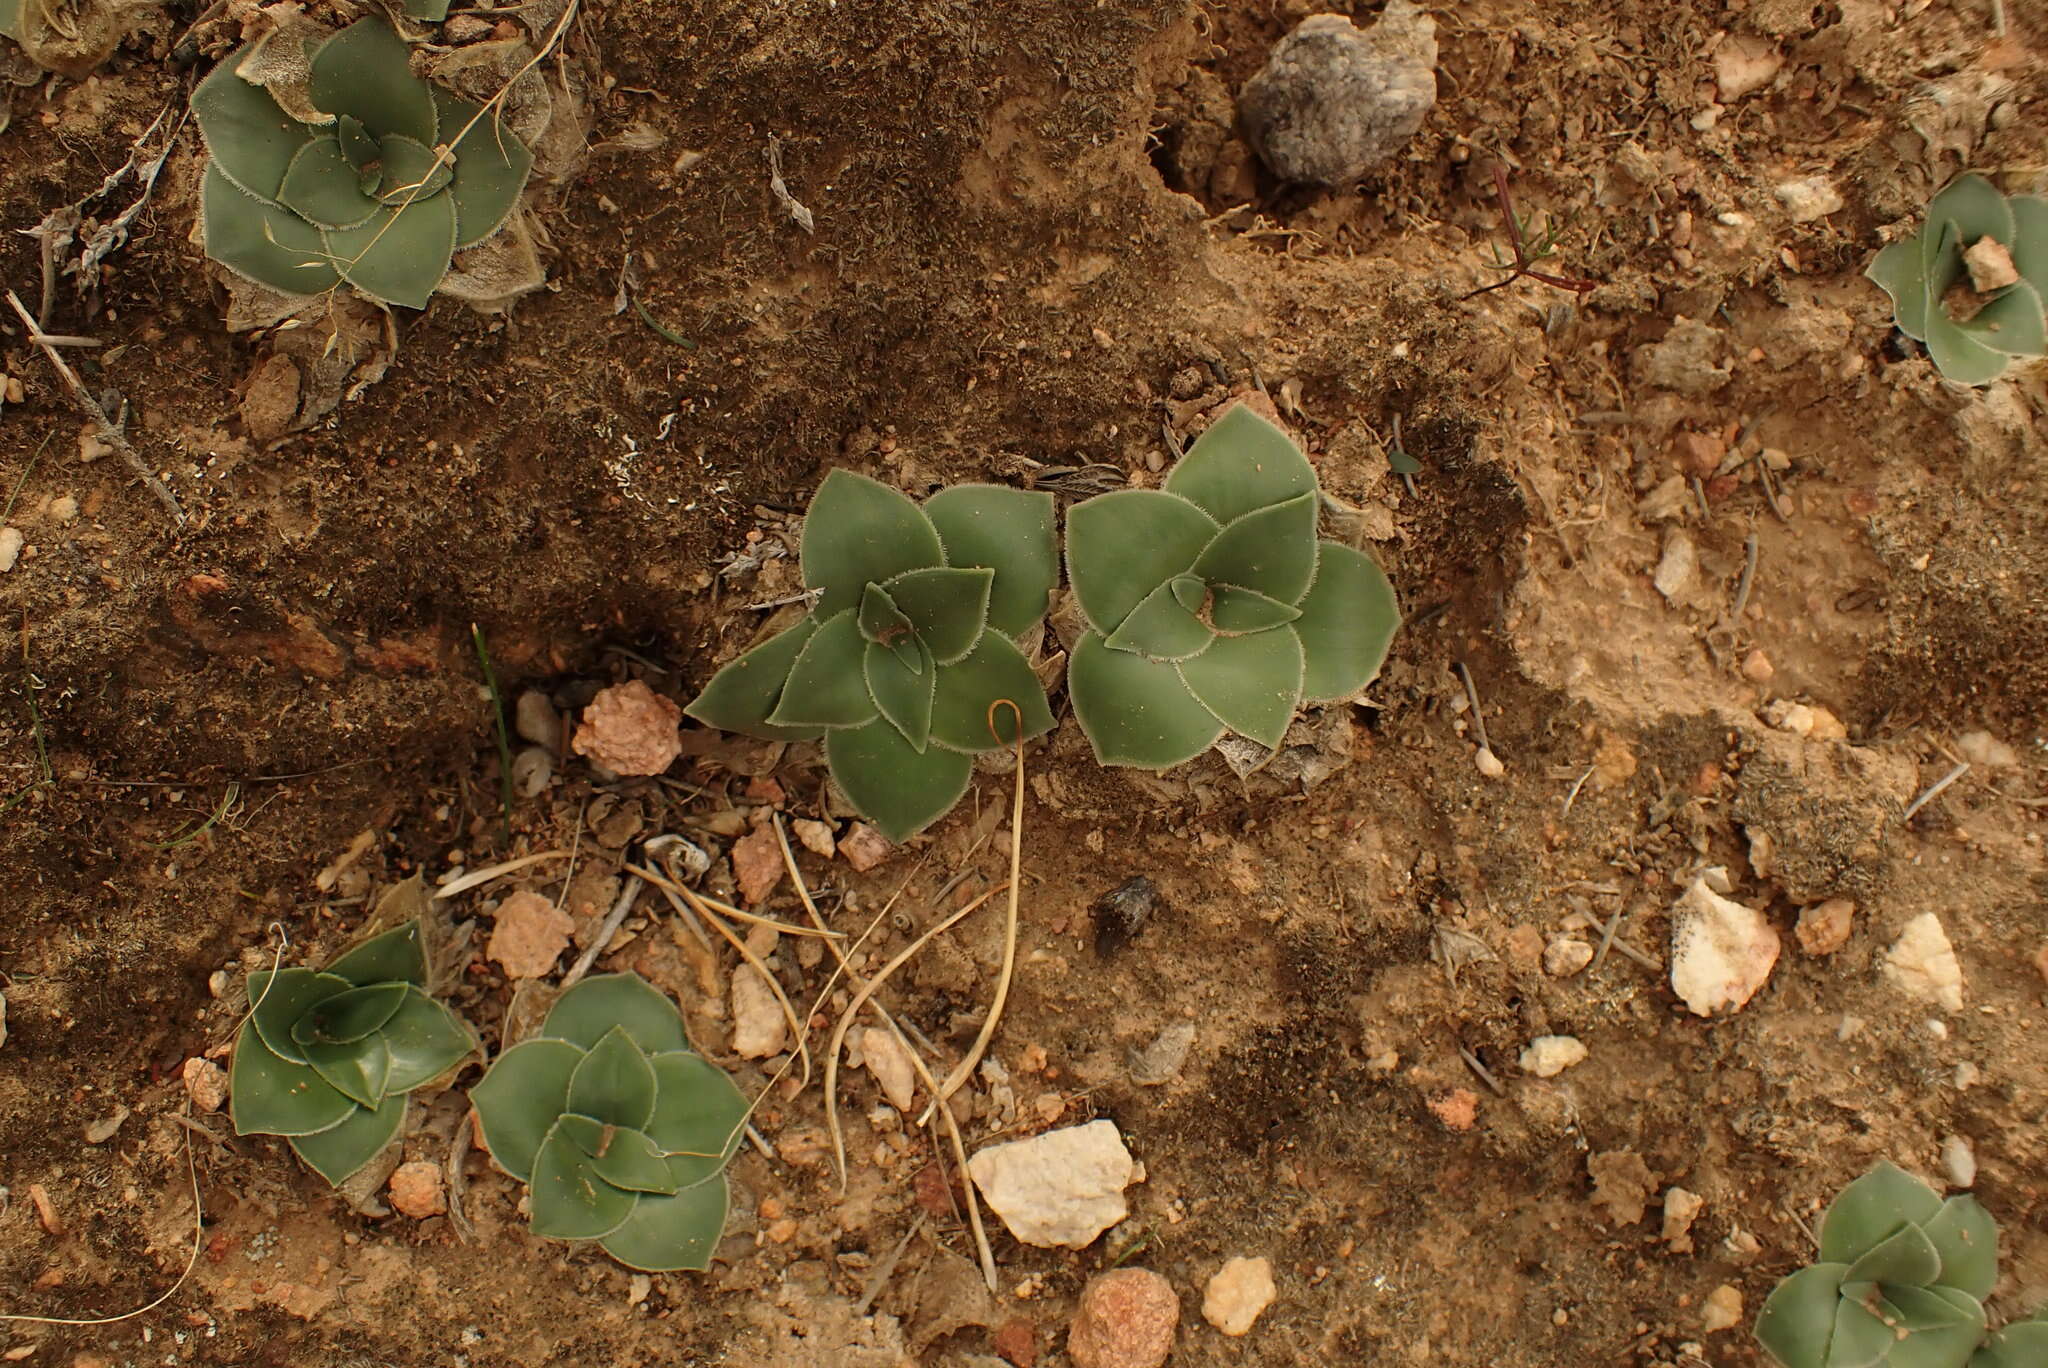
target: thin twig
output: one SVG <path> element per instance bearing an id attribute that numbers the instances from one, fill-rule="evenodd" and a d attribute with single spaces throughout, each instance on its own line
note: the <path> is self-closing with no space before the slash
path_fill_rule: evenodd
<path id="1" fill-rule="evenodd" d="M 1459 1042 L 1457 1046 L 1457 1051 L 1462 1060 L 1481 1082 L 1498 1096 L 1505 1096 L 1505 1090 L 1502 1084 L 1474 1053 Z"/>
<path id="2" fill-rule="evenodd" d="M 75 402 L 100 431 L 101 439 L 122 455 L 133 471 L 181 527 L 186 522 L 186 516 L 174 495 L 150 469 L 119 428 L 110 420 L 102 407 L 88 392 L 79 378 L 46 336 L 12 289 L 6 292 L 7 301 L 28 330 L 29 340 L 38 346 L 71 392 Z"/>
<path id="3" fill-rule="evenodd" d="M 581 980 L 624 922 L 643 884 L 639 876 L 627 871 L 625 884 L 613 908 L 599 928 L 598 932 L 562 980 L 561 987 L 565 990 Z"/>
<path id="4" fill-rule="evenodd" d="M 1759 539 L 1753 531 L 1745 541 L 1745 564 L 1739 580 L 1730 620 L 1739 628 L 1750 597 L 1759 556 Z"/>
<path id="5" fill-rule="evenodd" d="M 504 875 L 540 862 L 567 857 L 573 859 L 573 851 L 554 849 L 509 860 L 468 873 L 433 891 L 429 896 L 435 900 L 446 900 Z"/>
<path id="6" fill-rule="evenodd" d="M 812 1075 L 811 1056 L 806 1037 L 808 1017 L 800 1018 L 782 986 L 763 960 L 712 911 L 701 896 L 684 886 L 668 884 L 665 880 L 658 890 L 673 903 L 679 900 L 686 903 L 700 918 L 728 942 L 746 965 L 756 973 L 775 998 L 784 1016 L 803 1070 L 801 1086 L 807 1086 Z"/>
<path id="7" fill-rule="evenodd" d="M 464 1209 L 466 1190 L 465 1163 L 472 1144 L 472 1121 L 466 1114 L 457 1125 L 445 1165 L 446 1181 L 446 1204 L 451 1224 L 460 1242 L 466 1244 L 473 1242 L 474 1228 Z"/>
<path id="8" fill-rule="evenodd" d="M 854 1311 L 855 1318 L 865 1317 L 879 1295 L 891 1278 L 904 1253 L 923 1228 L 926 1218 L 921 1210 L 913 1224 L 889 1254 L 876 1269 Z"/>
<path id="9" fill-rule="evenodd" d="M 1453 668 L 1460 677 L 1465 689 L 1473 718 L 1475 735 L 1481 750 L 1492 750 L 1487 735 L 1479 696 L 1472 673 L 1463 661 L 1453 661 Z"/>
<path id="10" fill-rule="evenodd" d="M 1923 792 L 1904 810 L 1898 823 L 1904 827 L 1929 802 L 1963 776 L 1972 766 L 1966 761 L 1960 762 Z"/>
<path id="11" fill-rule="evenodd" d="M 1560 821 L 1567 817 L 1581 790 L 1596 770 L 1598 765 L 1589 765 L 1573 784 L 1564 801 L 1560 816 Z"/>

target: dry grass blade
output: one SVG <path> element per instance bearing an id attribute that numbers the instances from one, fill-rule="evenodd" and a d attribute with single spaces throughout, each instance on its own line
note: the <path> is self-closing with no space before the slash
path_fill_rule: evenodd
<path id="1" fill-rule="evenodd" d="M 448 899 L 507 874 L 540 862 L 574 856 L 571 850 L 555 849 L 517 858 L 468 873 L 431 892 L 428 896 L 435 901 Z"/>
<path id="2" fill-rule="evenodd" d="M 845 934 L 822 927 L 805 927 L 763 916 L 739 908 L 703 892 L 693 892 L 692 896 L 721 915 L 751 924 L 772 927 L 784 934 L 799 937 L 843 939 Z M 628 864 L 625 868 L 658 887 L 683 892 L 683 886 L 644 867 Z"/>
<path id="3" fill-rule="evenodd" d="M 809 1048 L 806 1042 L 805 1018 L 799 1018 L 785 991 L 768 967 L 701 897 L 688 888 L 664 880 L 656 886 L 671 903 L 683 904 L 731 945 L 744 962 L 760 977 L 775 998 L 785 1018 L 802 1068 L 802 1085 L 808 1086 L 813 1070 Z"/>

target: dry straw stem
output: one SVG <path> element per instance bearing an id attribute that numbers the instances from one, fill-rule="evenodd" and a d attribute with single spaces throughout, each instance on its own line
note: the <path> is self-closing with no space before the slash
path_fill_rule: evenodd
<path id="1" fill-rule="evenodd" d="M 102 439 L 120 454 L 139 478 L 181 527 L 186 522 L 186 516 L 174 495 L 150 469 L 119 428 L 115 426 L 56 348 L 50 335 L 45 333 L 11 288 L 6 293 L 7 301 L 28 331 L 28 338 L 42 351 L 71 393 L 75 402 L 99 430 Z"/>
<path id="2" fill-rule="evenodd" d="M 665 883 L 659 889 L 672 902 L 685 902 L 692 911 L 723 938 L 771 991 L 782 1011 L 802 1067 L 801 1086 L 807 1086 L 812 1076 L 811 1054 L 806 1039 L 807 1018 L 800 1018 L 778 980 L 759 955 L 747 947 L 743 939 L 732 931 L 704 899 L 685 886 Z"/>

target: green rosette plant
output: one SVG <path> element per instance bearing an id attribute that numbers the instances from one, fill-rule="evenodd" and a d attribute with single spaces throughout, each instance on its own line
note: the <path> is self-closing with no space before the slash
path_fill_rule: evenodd
<path id="1" fill-rule="evenodd" d="M 1991 1337 L 1970 1362 L 1970 1368 L 2041 1368 L 2048 1363 L 2048 1309 L 2029 1319 L 2009 1324 Z"/>
<path id="2" fill-rule="evenodd" d="M 494 115 L 412 74 L 406 43 L 382 20 L 366 18 L 319 42 L 312 52 L 303 115 L 292 113 L 266 88 L 241 73 L 254 44 L 224 60 L 194 91 L 191 104 L 209 152 L 201 187 L 201 219 L 207 255 L 242 277 L 290 295 L 315 295 L 344 283 L 380 302 L 423 309 L 449 269 L 451 256 L 495 234 L 514 211 L 531 169 L 532 153 Z"/>
<path id="3" fill-rule="evenodd" d="M 704 1270 L 723 1230 L 729 1204 L 725 1167 L 743 1132 L 748 1104 L 728 1076 L 693 1050 L 672 1002 L 636 973 L 591 976 L 565 991 L 534 1036 L 505 1051 L 469 1095 L 496 1164 L 529 1185 L 530 1228 L 543 1238 L 594 1240 L 619 1262 L 642 1271 Z"/>
<path id="4" fill-rule="evenodd" d="M 1998 378 L 2015 357 L 2039 357 L 2048 351 L 2048 320 L 2044 320 L 2044 297 L 2048 297 L 2048 199 L 2026 195 L 2005 196 L 1980 175 L 1964 174 L 1930 200 L 1920 233 L 1882 249 L 1865 273 L 1892 297 L 1897 328 L 1924 344 L 1934 365 L 1948 379 L 1980 387 Z M 1982 307 L 1964 321 L 1953 316 L 1944 298 L 1967 276 L 1981 285 Z"/>
<path id="5" fill-rule="evenodd" d="M 1775 1288 L 1759 1312 L 1754 1335 L 1784 1368 L 1955 1368 L 1971 1363 L 1985 1337 L 1986 1315 L 1981 1303 L 1997 1279 L 1997 1228 L 1989 1213 L 1969 1195 L 1942 1199 L 1931 1187 L 1888 1162 L 1882 1162 L 1838 1193 L 1822 1219 L 1819 1262 L 1788 1277 Z M 2040 1343 L 2027 1326 L 2013 1326 L 2002 1337 L 2021 1354 Z M 2001 1359 L 1977 1357 L 1977 1368 L 2004 1368 Z M 2038 1366 L 2048 1360 L 2021 1357 L 2016 1361 Z"/>
<path id="6" fill-rule="evenodd" d="M 450 1072 L 475 1049 L 475 1039 L 460 1018 L 426 992 L 431 973 L 419 923 L 415 919 L 365 941 L 318 971 L 296 966 L 250 974 L 247 989 L 252 1008 L 236 1039 L 231 1070 L 231 1114 L 237 1134 L 274 1134 L 288 1137 L 293 1150 L 331 1184 L 340 1185 L 401 1133 L 409 1093 Z"/>
<path id="7" fill-rule="evenodd" d="M 893 488 L 837 468 L 822 482 L 807 511 L 800 546 L 800 577 L 817 598 L 805 619 L 726 665 L 685 711 L 715 728 L 773 739 L 822 739 L 831 775 L 852 805 L 891 840 L 903 841 L 950 810 L 967 788 L 975 754 L 1043 734 L 1054 724 L 1042 687 L 1015 640 L 1041 621 L 1059 573 L 1051 495 L 980 484 L 953 485 L 918 505 Z"/>
<path id="8" fill-rule="evenodd" d="M 1400 619 L 1394 593 L 1379 565 L 1359 550 L 1317 537 L 1319 490 L 1314 470 L 1298 446 L 1276 426 L 1239 404 L 1211 426 L 1179 460 L 1160 490 L 1122 490 L 1098 496 L 1071 508 L 1067 522 L 1068 577 L 1088 625 L 1069 657 L 1068 686 L 1076 715 L 1101 764 L 1163 769 L 1199 756 L 1228 731 L 1274 750 L 1302 704 L 1351 698 L 1379 672 Z"/>

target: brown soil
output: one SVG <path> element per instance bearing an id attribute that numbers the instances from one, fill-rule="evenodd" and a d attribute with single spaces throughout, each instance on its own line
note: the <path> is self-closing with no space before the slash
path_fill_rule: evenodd
<path id="1" fill-rule="evenodd" d="M 0 416 L 0 472 L 31 550 L 0 582 L 8 649 L 0 677 L 0 954 L 0 1311 L 92 1319 L 148 1302 L 183 1269 L 192 1230 L 180 1064 L 229 1038 L 236 1016 L 208 979 L 267 955 L 274 923 L 307 959 L 341 946 L 389 881 L 577 843 L 570 907 L 587 939 L 634 839 L 672 828 L 719 845 L 762 803 L 818 815 L 817 757 L 702 737 L 668 779 L 603 785 L 574 761 L 499 834 L 495 740 L 469 633 L 480 626 L 509 696 L 535 685 L 572 704 L 627 676 L 684 699 L 792 587 L 783 535 L 825 468 L 845 463 L 910 490 L 1102 463 L 1143 480 L 1203 410 L 1257 385 L 1278 400 L 1395 578 L 1411 618 L 1372 697 L 1321 734 L 1345 767 L 1316 787 L 1237 781 L 1212 761 L 1154 783 L 1094 770 L 1072 721 L 1030 756 L 1020 977 L 994 1051 L 1013 1076 L 1014 1115 L 977 1088 L 969 1138 L 1109 1116 L 1145 1165 L 1128 1223 L 1078 1255 L 997 1240 L 1003 1299 L 984 1305 L 932 1146 L 848 1075 L 852 1181 L 843 1195 L 818 1147 L 820 1092 L 773 1096 L 757 1119 L 778 1158 L 737 1161 L 735 1216 L 714 1272 L 638 1280 L 597 1252 L 531 1240 L 510 1181 L 469 1159 L 466 1243 L 447 1219 L 358 1214 L 268 1137 L 194 1146 L 206 1241 L 191 1281 L 149 1314 L 110 1325 L 0 1324 L 0 1353 L 33 1363 L 972 1365 L 1019 1318 L 1052 1364 L 1082 1282 L 1121 1256 L 1167 1275 L 1184 1304 L 1176 1364 L 1755 1364 L 1746 1329 L 1703 1332 L 1701 1302 L 1725 1282 L 1753 1309 L 1808 1248 L 1795 1220 L 1881 1155 L 1935 1177 L 1944 1136 L 1965 1137 L 2010 1256 L 1993 1308 L 2014 1315 L 2048 1300 L 2048 1014 L 2035 958 L 2048 940 L 2048 399 L 2037 370 L 1976 393 L 1942 385 L 1859 270 L 1960 164 L 2038 179 L 2048 148 L 2048 20 L 2020 2 L 1995 40 L 1984 5 L 1785 0 L 1443 7 L 1439 105 L 1402 157 L 1348 192 L 1310 192 L 1258 180 L 1230 128 L 1230 96 L 1307 4 L 662 4 L 594 7 L 583 35 L 607 77 L 588 169 L 549 214 L 551 290 L 492 320 L 447 302 L 406 318 L 393 372 L 310 434 L 253 442 L 238 407 L 263 347 L 228 333 L 189 236 L 198 148 L 189 129 L 89 311 L 65 281 L 53 327 L 104 339 L 84 374 L 127 399 L 136 441 L 191 515 L 178 530 L 114 456 L 81 462 L 77 411 L 8 315 L 0 363 L 28 392 Z M 0 188 L 10 231 L 88 193 L 189 80 L 166 60 L 184 12 L 83 84 L 12 90 Z M 1008 780 L 989 774 L 954 817 L 868 875 L 804 856 L 850 928 L 903 890 L 871 953 L 886 958 L 947 904 L 1002 878 Z M 1787 937 L 1770 984 L 1732 1020 L 1686 1015 L 1664 974 L 1674 893 L 1715 864 Z M 999 916 L 984 913 L 915 966 L 894 1006 L 948 1052 L 971 1040 L 993 971 Z M 1507 160 L 1519 206 L 1563 220 L 1555 268 L 1601 282 L 1583 301 L 1526 281 L 1461 304 L 1504 241 L 1489 176 Z M 1901 925 L 1935 910 L 1962 959 L 1966 1011 L 1906 999 L 1879 968 Z M 674 987 L 702 1040 L 722 1042 L 721 1012 L 646 901 L 609 959 Z M 1280 1297 L 1242 1341 L 1200 1321 L 1203 1283 L 1231 1255 L 1272 1258 Z M 1531 959 L 1547 937 L 1615 915 L 1639 952 L 1557 979 Z M 1089 907 L 1133 873 L 1156 882 L 1162 904 L 1122 951 L 1097 954 Z M 1737 42 L 1783 55 L 1776 81 L 1714 113 L 1717 48 Z M 1126 1056 L 1176 1020 L 1198 1031 L 1185 1070 L 1156 1088 L 1132 1082 Z M 1847 947 L 1816 958 L 1790 935 L 1800 907 L 1837 895 L 1858 903 Z M 1983 730 L 2010 744 L 1902 824 L 1899 814 Z M 1550 1081 L 1520 1071 L 1521 1047 L 1549 1033 L 1577 1035 L 1590 1059 Z M 1470 666 L 1505 777 L 1482 778 L 1453 660 Z M 624 253 L 683 349 L 612 307 Z M 459 1002 L 493 1039 L 509 991 L 481 956 Z M 1847 739 L 1799 738 L 1763 720 L 1775 699 L 1827 708 Z M 1817 174 L 1847 205 L 1796 224 L 1772 187 Z M 428 1107 L 406 1157 L 446 1158 L 461 1095 Z M 1670 1186 L 1706 1199 L 1686 1250 L 1658 1239 Z M 0 279 L 34 301 L 37 245 L 0 233 Z M 1676 528 L 1699 564 L 1670 602 L 1650 582 Z M 767 189 L 769 137 L 818 231 L 794 226 Z M 1410 496 L 1381 453 L 1394 414 L 1423 469 Z M 324 893 L 314 878 L 363 832 L 367 849 Z M 525 874 L 457 901 L 478 922 Z M 1752 537 L 1756 570 L 1743 618 L 1730 612 Z M 607 142 L 637 123 L 661 135 L 652 152 Z M 792 994 L 823 981 L 784 952 Z"/>

